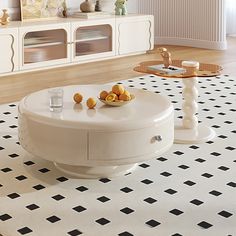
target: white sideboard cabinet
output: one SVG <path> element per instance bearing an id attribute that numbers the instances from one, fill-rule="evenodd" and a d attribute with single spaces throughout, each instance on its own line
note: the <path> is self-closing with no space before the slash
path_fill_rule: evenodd
<path id="1" fill-rule="evenodd" d="M 14 71 L 18 70 L 18 29 L 16 28 L 1 28 L 0 26 L 0 74 L 5 73 L 10 73 Z"/>
<path id="2" fill-rule="evenodd" d="M 138 16 L 138 15 L 134 17 L 117 17 L 116 20 L 116 33 L 117 31 L 116 40 L 117 54 L 119 55 L 123 55 L 137 52 L 150 50 L 154 45 L 154 33 L 153 35 L 154 28 L 153 21 L 152 17 L 148 16 Z"/>
<path id="3" fill-rule="evenodd" d="M 154 44 L 153 15 L 144 15 L 130 14 L 126 16 L 118 16 L 112 15 L 108 17 L 92 19 L 64 18 L 60 18 L 53 20 L 30 22 L 12 22 L 6 26 L 0 26 L 0 55 L 1 60 L 0 67 L 0 76 L 15 73 L 29 71 L 36 69 L 52 68 L 56 66 L 64 66 L 71 65 L 93 61 L 108 59 L 129 55 L 145 53 L 148 50 L 153 49 Z"/>

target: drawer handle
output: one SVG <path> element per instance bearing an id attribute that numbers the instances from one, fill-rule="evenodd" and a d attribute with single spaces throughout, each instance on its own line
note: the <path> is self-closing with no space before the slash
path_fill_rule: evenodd
<path id="1" fill-rule="evenodd" d="M 163 139 L 161 135 L 156 135 L 155 137 L 154 135 L 154 140 L 158 142 L 161 142 Z"/>

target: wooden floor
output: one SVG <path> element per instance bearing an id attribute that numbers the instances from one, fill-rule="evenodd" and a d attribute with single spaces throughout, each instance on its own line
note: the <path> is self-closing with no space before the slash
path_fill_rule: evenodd
<path id="1" fill-rule="evenodd" d="M 133 68 L 139 64 L 139 62 L 151 60 L 157 60 L 161 59 L 155 48 L 153 51 L 143 55 L 134 56 L 85 64 L 40 71 L 0 77 L 0 104 L 21 100 L 21 98 L 30 93 L 44 88 L 75 84 L 81 84 L 102 83 L 116 81 L 136 77 L 140 75 L 139 73 L 133 71 Z M 172 59 L 196 60 L 200 62 L 221 64 L 224 68 L 223 73 L 232 75 L 236 75 L 236 37 L 230 37 L 228 40 L 228 50 L 222 51 L 211 50 L 178 46 L 164 46 L 172 53 Z"/>

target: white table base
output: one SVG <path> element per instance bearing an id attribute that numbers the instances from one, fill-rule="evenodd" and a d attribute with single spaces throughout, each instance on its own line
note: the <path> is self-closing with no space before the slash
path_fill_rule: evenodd
<path id="1" fill-rule="evenodd" d="M 195 129 L 187 129 L 180 125 L 176 125 L 175 128 L 174 141 L 175 143 L 184 144 L 188 144 L 201 143 L 209 141 L 215 138 L 216 134 L 214 130 L 211 128 L 207 126 L 201 124 Z"/>
<path id="2" fill-rule="evenodd" d="M 114 177 L 124 175 L 129 173 L 135 170 L 137 165 L 138 164 L 134 164 L 115 166 L 96 166 L 92 167 L 86 166 L 75 166 L 57 163 L 54 162 L 54 165 L 61 171 L 72 176 L 79 178 L 97 178 Z"/>

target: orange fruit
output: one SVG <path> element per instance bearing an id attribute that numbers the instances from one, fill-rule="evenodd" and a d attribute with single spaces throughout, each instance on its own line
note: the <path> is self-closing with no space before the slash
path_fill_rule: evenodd
<path id="1" fill-rule="evenodd" d="M 113 102 L 117 99 L 117 95 L 113 93 L 112 93 L 108 95 L 105 99 L 107 102 Z"/>
<path id="2" fill-rule="evenodd" d="M 86 103 L 89 109 L 91 109 L 95 107 L 97 102 L 96 101 L 95 99 L 90 97 L 91 98 L 88 98 Z"/>
<path id="3" fill-rule="evenodd" d="M 105 100 L 106 96 L 107 98 L 108 92 L 106 91 L 102 91 L 100 94 L 100 99 Z"/>
<path id="4" fill-rule="evenodd" d="M 123 95 L 122 93 L 119 97 L 119 100 L 127 101 L 131 100 L 131 97 L 123 93 Z"/>
<path id="5" fill-rule="evenodd" d="M 119 84 L 115 84 L 117 85 L 112 86 L 112 92 L 118 95 L 118 96 L 124 93 L 125 90 L 123 86 Z"/>
<path id="6" fill-rule="evenodd" d="M 125 90 L 123 94 L 128 95 L 126 96 L 130 96 L 130 92 L 126 90 Z"/>
<path id="7" fill-rule="evenodd" d="M 76 103 L 78 103 L 82 102 L 83 98 L 83 96 L 79 93 L 75 93 L 73 97 L 73 98 Z"/>

